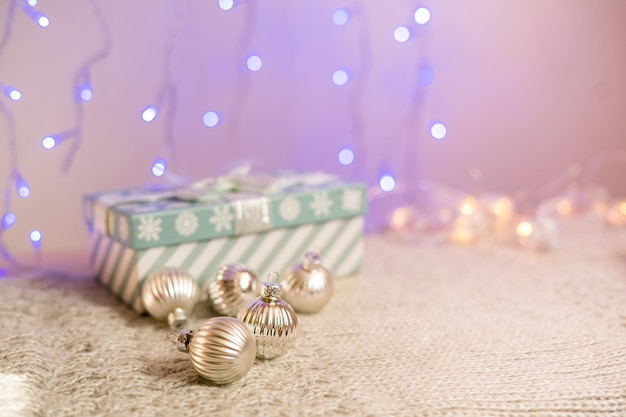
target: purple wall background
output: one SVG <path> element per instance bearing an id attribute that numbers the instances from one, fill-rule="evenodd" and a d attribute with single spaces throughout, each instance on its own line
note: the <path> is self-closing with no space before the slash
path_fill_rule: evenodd
<path id="1" fill-rule="evenodd" d="M 88 239 L 81 215 L 81 197 L 85 192 L 167 181 L 152 176 L 149 169 L 154 159 L 166 153 L 166 109 L 150 125 L 140 119 L 141 110 L 154 101 L 163 82 L 165 47 L 173 44 L 171 68 L 178 99 L 173 127 L 174 155 L 169 159 L 168 172 L 191 180 L 218 174 L 236 159 L 254 158 L 258 170 L 282 168 L 322 169 L 375 185 L 382 170 L 391 170 L 403 184 L 425 177 L 458 186 L 471 182 L 470 170 L 480 169 L 486 190 L 512 193 L 520 189 L 537 189 L 575 164 L 582 166 L 604 151 L 626 150 L 625 132 L 626 86 L 626 2 L 615 0 L 601 2 L 558 0 L 536 4 L 520 1 L 479 0 L 470 2 L 448 1 L 306 1 L 241 2 L 229 12 L 218 9 L 217 1 L 187 1 L 182 21 L 176 19 L 178 1 L 101 2 L 102 14 L 110 26 L 113 44 L 109 55 L 91 69 L 94 99 L 84 104 L 83 140 L 68 173 L 62 169 L 71 141 L 48 152 L 41 147 L 42 136 L 72 128 L 76 118 L 72 92 L 72 74 L 101 47 L 104 39 L 88 1 L 43 1 L 36 7 L 52 19 L 49 28 L 39 28 L 19 9 L 14 18 L 12 35 L 0 59 L 0 83 L 18 86 L 24 95 L 19 102 L 4 101 L 16 120 L 18 166 L 33 192 L 28 199 L 12 198 L 11 209 L 19 220 L 2 235 L 9 248 L 27 260 L 32 256 L 28 236 L 32 229 L 42 230 L 44 258 L 62 251 L 87 251 Z M 607 166 L 597 177 L 617 195 L 626 195 L 624 163 Z M 5 120 L 0 118 L 0 179 L 4 185 L 11 171 Z M 337 162 L 337 152 L 346 144 L 356 149 L 356 162 L 346 168 Z M 448 136 L 439 142 L 429 136 L 429 125 L 437 119 L 448 125 Z M 431 8 L 432 20 L 420 27 L 413 21 L 413 10 L 422 5 Z M 345 86 L 334 86 L 330 76 L 338 68 L 347 68 L 353 77 Z M 263 58 L 262 70 L 252 73 L 245 68 L 245 59 L 253 50 Z M 353 17 L 344 27 L 333 24 L 332 13 L 338 8 L 349 8 Z M 215 129 L 202 125 L 202 114 L 216 109 L 224 119 Z M 405 24 L 415 32 L 409 42 L 399 43 L 393 39 L 394 28 Z M 419 67 L 426 65 L 433 69 L 434 81 L 429 85 L 419 85 Z M 0 21 L 6 21 L 7 1 L 0 4 Z M 178 21 L 182 26 L 177 40 L 169 34 Z"/>

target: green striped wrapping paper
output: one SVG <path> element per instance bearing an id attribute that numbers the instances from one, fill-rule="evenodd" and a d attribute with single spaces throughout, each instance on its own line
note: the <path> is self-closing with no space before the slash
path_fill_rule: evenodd
<path id="1" fill-rule="evenodd" d="M 92 235 L 92 264 L 101 282 L 120 298 L 138 312 L 144 311 L 140 296 L 143 280 L 152 272 L 168 266 L 177 267 L 188 272 L 202 285 L 208 280 L 213 280 L 220 266 L 229 263 L 243 263 L 257 273 L 263 281 L 271 271 L 278 271 L 281 275 L 292 265 L 299 261 L 307 250 L 316 249 L 322 253 L 325 265 L 336 279 L 357 273 L 363 260 L 363 216 L 355 216 L 318 223 L 310 223 L 294 227 L 280 228 L 258 233 L 219 238 L 139 249 L 134 249 L 124 245 L 114 239 L 96 231 Z"/>

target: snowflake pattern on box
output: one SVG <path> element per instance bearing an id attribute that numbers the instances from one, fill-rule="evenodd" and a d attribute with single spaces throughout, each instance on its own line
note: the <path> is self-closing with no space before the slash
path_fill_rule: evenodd
<path id="1" fill-rule="evenodd" d="M 223 230 L 231 230 L 232 226 L 231 225 L 234 219 L 234 217 L 230 211 L 230 206 L 223 206 L 221 207 L 215 207 L 213 210 L 214 214 L 209 220 L 210 223 L 214 225 L 216 232 L 220 232 Z"/>
<path id="2" fill-rule="evenodd" d="M 328 216 L 330 213 L 330 208 L 333 204 L 332 200 L 328 196 L 328 192 L 318 192 L 313 195 L 313 199 L 309 206 L 314 213 L 314 216 L 317 217 Z"/>
<path id="3" fill-rule="evenodd" d="M 189 236 L 195 233 L 198 228 L 199 223 L 198 218 L 193 212 L 186 210 L 180 213 L 179 213 L 175 220 L 175 228 L 179 235 L 184 236 Z"/>
<path id="4" fill-rule="evenodd" d="M 127 218 L 123 216 L 118 216 L 117 225 L 117 230 L 119 239 L 124 242 L 127 242 L 129 237 L 129 226 Z"/>
<path id="5" fill-rule="evenodd" d="M 143 216 L 138 219 L 140 223 L 137 227 L 138 231 L 137 238 L 144 241 L 148 242 L 153 240 L 157 242 L 160 238 L 160 234 L 162 229 L 161 226 L 162 219 L 151 216 Z"/>
<path id="6" fill-rule="evenodd" d="M 350 189 L 348 188 L 343 191 L 342 200 L 342 210 L 350 212 L 356 212 L 361 210 L 363 202 L 363 195 L 361 190 L 357 189 Z"/>
<path id="7" fill-rule="evenodd" d="M 279 213 L 282 219 L 286 221 L 292 221 L 298 218 L 300 214 L 301 208 L 299 201 L 293 197 L 287 197 L 281 201 L 279 208 Z"/>

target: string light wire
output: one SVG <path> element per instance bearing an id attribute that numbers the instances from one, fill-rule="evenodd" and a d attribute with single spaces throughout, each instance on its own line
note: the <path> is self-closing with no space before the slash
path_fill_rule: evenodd
<path id="1" fill-rule="evenodd" d="M 84 85 L 89 83 L 92 67 L 107 58 L 112 48 L 113 44 L 112 32 L 109 25 L 102 12 L 97 0 L 87 0 L 87 1 L 102 33 L 103 39 L 103 44 L 101 48 L 84 62 L 75 72 L 73 78 L 74 109 L 75 115 L 75 123 L 74 127 L 64 132 L 50 136 L 55 138 L 57 144 L 66 139 L 72 139 L 71 143 L 65 157 L 62 168 L 63 172 L 68 172 L 70 169 L 76 154 L 81 146 L 84 121 L 84 102 L 80 96 L 80 92 Z"/>
<path id="2" fill-rule="evenodd" d="M 241 149 L 240 124 L 241 112 L 244 107 L 250 92 L 251 76 L 251 72 L 243 64 L 242 59 L 248 55 L 257 23 L 257 2 L 253 0 L 248 0 L 245 4 L 245 11 L 242 29 L 237 42 L 236 66 L 239 77 L 237 91 L 234 97 L 230 113 L 231 115 L 231 121 L 229 124 L 229 135 L 233 143 L 234 149 Z"/>
<path id="3" fill-rule="evenodd" d="M 175 16 L 172 22 L 170 32 L 166 41 L 164 49 L 162 66 L 163 70 L 162 81 L 157 91 L 156 100 L 156 106 L 150 106 L 146 109 L 154 108 L 147 119 L 145 113 L 142 116 L 145 121 L 152 121 L 160 113 L 162 108 L 166 108 L 163 112 L 165 117 L 164 126 L 164 150 L 163 155 L 158 157 L 154 162 L 151 168 L 153 175 L 158 176 L 165 174 L 166 167 L 168 162 L 176 157 L 176 149 L 174 137 L 174 128 L 176 119 L 178 98 L 178 91 L 172 68 L 173 64 L 173 54 L 181 33 L 186 14 L 186 1 L 183 0 L 176 2 L 176 7 Z"/>

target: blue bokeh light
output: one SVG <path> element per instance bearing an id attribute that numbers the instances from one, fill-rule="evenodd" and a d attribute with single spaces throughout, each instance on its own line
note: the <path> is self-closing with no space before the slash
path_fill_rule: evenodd
<path id="1" fill-rule="evenodd" d="M 424 25 L 428 23 L 430 21 L 431 15 L 429 9 L 425 7 L 420 7 L 415 11 L 414 15 L 414 19 L 416 23 L 420 25 Z"/>
<path id="2" fill-rule="evenodd" d="M 333 21 L 336 25 L 341 26 L 347 24 L 350 19 L 350 14 L 348 10 L 346 9 L 338 9 L 336 10 L 335 10 L 332 16 Z"/>
<path id="3" fill-rule="evenodd" d="M 50 19 L 46 16 L 42 14 L 40 14 L 36 17 L 36 21 L 39 26 L 43 28 L 44 28 L 48 27 L 50 23 Z"/>
<path id="4" fill-rule="evenodd" d="M 155 106 L 147 106 L 143 111 L 141 116 L 144 121 L 147 122 L 151 122 L 157 117 L 158 113 L 158 108 Z"/>
<path id="5" fill-rule="evenodd" d="M 167 164 L 165 160 L 161 158 L 157 158 L 154 162 L 151 168 L 151 171 L 154 176 L 159 177 L 163 176 L 165 173 Z"/>
<path id="6" fill-rule="evenodd" d="M 211 128 L 217 126 L 220 122 L 220 118 L 218 113 L 214 111 L 207 111 L 203 116 L 202 120 L 204 125 Z"/>
<path id="7" fill-rule="evenodd" d="M 333 83 L 338 86 L 342 86 L 346 84 L 349 80 L 349 78 L 348 73 L 344 70 L 340 69 L 335 71 L 332 76 Z"/>
<path id="8" fill-rule="evenodd" d="M 393 35 L 395 40 L 401 43 L 408 41 L 410 37 L 410 33 L 409 29 L 405 26 L 398 26 L 394 31 Z"/>
<path id="9" fill-rule="evenodd" d="M 354 162 L 355 156 L 354 152 L 352 149 L 348 147 L 344 147 L 339 151 L 338 156 L 338 160 L 342 165 L 346 166 L 350 165 Z"/>
<path id="10" fill-rule="evenodd" d="M 218 7 L 221 9 L 226 11 L 232 9 L 234 6 L 234 1 L 232 0 L 218 0 Z"/>
<path id="11" fill-rule="evenodd" d="M 246 63 L 249 70 L 254 72 L 259 71 L 262 67 L 263 63 L 261 57 L 257 55 L 253 55 L 249 56 Z"/>
<path id="12" fill-rule="evenodd" d="M 93 92 L 92 88 L 90 84 L 86 84 L 84 85 L 83 85 L 80 92 L 80 96 L 81 100 L 86 102 L 91 100 L 93 97 Z"/>
<path id="13" fill-rule="evenodd" d="M 42 238 L 42 234 L 39 230 L 34 230 L 30 232 L 29 237 L 32 247 L 37 249 L 41 246 Z"/>
<path id="14" fill-rule="evenodd" d="M 7 212 L 2 218 L 1 224 L 4 229 L 8 229 L 14 225 L 16 223 L 17 219 L 16 215 L 12 212 Z"/>
<path id="15" fill-rule="evenodd" d="M 47 136 L 42 139 L 42 147 L 45 149 L 50 150 L 54 148 L 57 144 L 57 139 L 53 136 Z"/>
<path id="16" fill-rule="evenodd" d="M 21 91 L 15 88 L 10 86 L 6 86 L 3 90 L 3 94 L 8 98 L 14 101 L 17 101 L 21 99 L 22 95 Z"/>
<path id="17" fill-rule="evenodd" d="M 28 184 L 24 179 L 20 178 L 18 178 L 16 182 L 16 187 L 17 193 L 20 198 L 26 198 L 30 196 L 31 192 L 30 188 Z"/>
<path id="18" fill-rule="evenodd" d="M 443 123 L 439 122 L 434 122 L 436 123 L 433 123 L 430 129 L 431 135 L 434 139 L 440 140 L 445 138 L 447 134 L 447 129 L 445 125 Z"/>
<path id="19" fill-rule="evenodd" d="M 393 175 L 392 175 L 388 173 L 387 174 L 383 174 L 380 178 L 379 183 L 380 189 L 386 192 L 392 191 L 396 186 L 396 181 Z"/>

